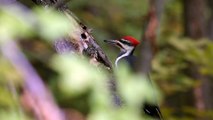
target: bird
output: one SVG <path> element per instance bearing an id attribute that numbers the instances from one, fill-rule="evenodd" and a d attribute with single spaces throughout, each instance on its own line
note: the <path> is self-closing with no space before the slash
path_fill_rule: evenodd
<path id="1" fill-rule="evenodd" d="M 109 44 L 113 45 L 119 48 L 120 50 L 120 52 L 118 56 L 115 61 L 115 67 L 119 69 L 119 63 L 124 62 L 126 62 L 130 69 L 134 72 L 136 71 L 136 62 L 137 58 L 134 56 L 134 52 L 136 48 L 140 43 L 138 40 L 131 36 L 125 36 L 119 39 L 109 40 L 105 40 L 103 41 Z M 153 104 L 146 102 L 143 105 L 142 111 L 148 116 L 152 118 L 161 120 L 163 119 L 159 106 L 157 104 Z M 147 78 L 149 78 L 148 76 Z"/>

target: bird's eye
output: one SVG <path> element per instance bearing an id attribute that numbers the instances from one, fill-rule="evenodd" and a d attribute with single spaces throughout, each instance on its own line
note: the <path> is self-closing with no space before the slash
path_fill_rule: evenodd
<path id="1" fill-rule="evenodd" d="M 126 45 L 132 45 L 129 41 L 122 39 L 118 41 L 120 41 L 120 42 Z"/>

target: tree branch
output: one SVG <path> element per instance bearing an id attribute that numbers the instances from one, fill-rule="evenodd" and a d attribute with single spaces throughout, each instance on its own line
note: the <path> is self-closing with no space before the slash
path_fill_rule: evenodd
<path id="1" fill-rule="evenodd" d="M 140 48 L 141 53 L 140 54 L 140 63 L 139 63 L 141 67 L 137 69 L 141 72 L 145 74 L 148 74 L 151 70 L 151 63 L 153 56 L 153 55 L 156 51 L 156 32 L 158 25 L 158 21 L 156 13 L 156 9 L 154 0 L 151 0 L 150 3 L 149 11 L 148 12 L 146 17 L 145 15 L 144 21 L 145 23 L 143 27 L 144 31 L 145 31 L 142 37 L 143 44 L 142 45 Z"/>
<path id="2" fill-rule="evenodd" d="M 36 72 L 29 62 L 22 53 L 15 42 L 13 41 L 9 41 L 1 45 L 1 50 L 3 54 L 13 65 L 17 70 L 18 71 L 21 73 L 24 80 L 24 93 L 26 102 L 28 102 L 30 107 L 37 118 L 39 120 L 65 120 L 65 118 L 64 116 L 58 107 L 55 103 L 55 102 L 48 90 L 46 88 L 42 80 L 38 74 Z M 51 112 L 51 116 L 50 114 Z"/>
<path id="3" fill-rule="evenodd" d="M 64 51 L 67 52 L 71 51 L 71 49 L 83 55 L 83 54 L 88 56 L 89 57 L 92 64 L 97 65 L 101 64 L 105 66 L 108 70 L 112 71 L 112 67 L 111 63 L 106 55 L 101 48 L 96 42 L 93 36 L 91 35 L 90 30 L 67 8 L 65 4 L 68 0 L 64 0 L 61 2 L 57 0 L 51 0 L 53 1 L 47 0 L 32 0 L 36 3 L 42 5 L 47 5 L 50 7 L 55 7 L 67 16 L 70 20 L 74 20 L 78 25 L 76 28 L 75 34 L 69 34 L 69 35 L 65 37 L 60 39 L 60 41 L 56 41 L 54 46 L 55 46 L 56 51 L 60 54 Z M 70 33 L 75 33 L 72 31 L 70 31 Z"/>

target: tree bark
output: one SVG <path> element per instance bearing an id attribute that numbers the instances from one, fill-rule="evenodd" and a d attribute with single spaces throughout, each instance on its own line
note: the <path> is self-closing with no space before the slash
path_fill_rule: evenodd
<path id="1" fill-rule="evenodd" d="M 139 58 L 140 61 L 138 61 L 139 66 L 138 71 L 142 72 L 140 73 L 148 74 L 151 70 L 151 62 L 154 55 L 157 51 L 157 47 L 156 43 L 157 35 L 159 24 L 161 20 L 161 16 L 163 11 L 165 1 L 163 0 L 150 0 L 148 13 L 147 14 L 144 18 L 143 22 L 143 28 L 142 28 L 144 32 L 142 36 L 142 43 L 139 49 L 140 49 L 140 53 Z"/>
<path id="2" fill-rule="evenodd" d="M 201 38 L 206 37 L 205 17 L 204 12 L 205 14 L 205 7 L 206 1 L 204 0 L 184 0 L 184 9 L 185 16 L 184 14 L 185 22 L 185 35 L 195 40 L 199 40 Z M 200 84 L 200 85 L 194 88 L 195 104 L 195 106 L 198 110 L 203 112 L 204 111 L 208 108 L 213 108 L 211 107 L 213 103 L 209 100 L 212 100 L 211 93 L 210 95 L 212 88 L 211 90 L 211 85 L 212 83 L 207 76 L 205 76 L 200 73 L 199 72 L 199 66 L 197 65 L 192 65 L 191 70 L 191 75 L 194 79 L 199 80 Z M 210 37 L 211 37 L 210 33 L 209 36 Z M 208 28 L 211 29 L 213 28 Z"/>
<path id="3" fill-rule="evenodd" d="M 210 11 L 210 16 L 207 22 L 207 32 L 208 30 L 207 35 L 210 40 L 213 40 L 213 1 L 211 0 L 207 0 L 207 4 Z"/>
<path id="4" fill-rule="evenodd" d="M 142 36 L 142 42 L 143 42 L 140 47 L 140 52 L 141 50 L 139 57 L 139 68 L 137 68 L 138 70 L 139 71 L 144 74 L 148 74 L 151 70 L 151 62 L 153 55 L 154 51 L 153 51 L 152 47 L 155 47 L 156 33 L 157 23 L 158 21 L 156 15 L 156 9 L 154 4 L 154 0 L 151 0 L 149 4 L 150 4 L 149 10 L 147 14 L 144 18 L 143 22 L 143 28 L 142 28 L 144 32 Z"/>
<path id="5" fill-rule="evenodd" d="M 198 39 L 204 37 L 205 33 L 205 18 L 204 14 L 205 8 L 205 0 L 184 0 L 184 7 L 185 11 L 184 9 L 185 16 L 184 14 L 185 22 L 185 35 L 192 38 L 193 39 L 197 40 Z"/>
<path id="6" fill-rule="evenodd" d="M 212 76 L 208 76 L 208 79 L 205 80 L 203 90 L 204 88 L 205 93 L 204 91 L 204 97 L 205 99 L 204 98 L 206 105 L 206 109 L 209 110 L 213 110 L 213 96 L 211 94 L 213 90 L 213 85 Z M 207 37 L 211 40 L 213 40 L 213 1 L 211 0 L 205 0 L 208 2 L 205 4 L 209 5 L 207 7 L 209 8 L 210 12 L 210 16 L 206 23 L 207 23 L 206 27 L 207 33 L 206 32 Z"/>
<path id="7" fill-rule="evenodd" d="M 156 9 L 157 17 L 160 22 L 161 18 L 164 8 L 165 4 L 165 0 L 157 0 L 153 1 L 155 2 Z"/>

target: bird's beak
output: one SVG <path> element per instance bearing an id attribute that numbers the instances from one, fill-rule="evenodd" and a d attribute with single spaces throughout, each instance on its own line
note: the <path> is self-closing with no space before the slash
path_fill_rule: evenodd
<path id="1" fill-rule="evenodd" d="M 103 41 L 109 44 L 111 44 L 121 49 L 125 49 L 124 48 L 120 42 L 118 41 L 120 40 L 105 40 Z"/>
<path id="2" fill-rule="evenodd" d="M 118 44 L 118 40 L 104 40 L 105 43 L 111 44 L 115 45 Z"/>

